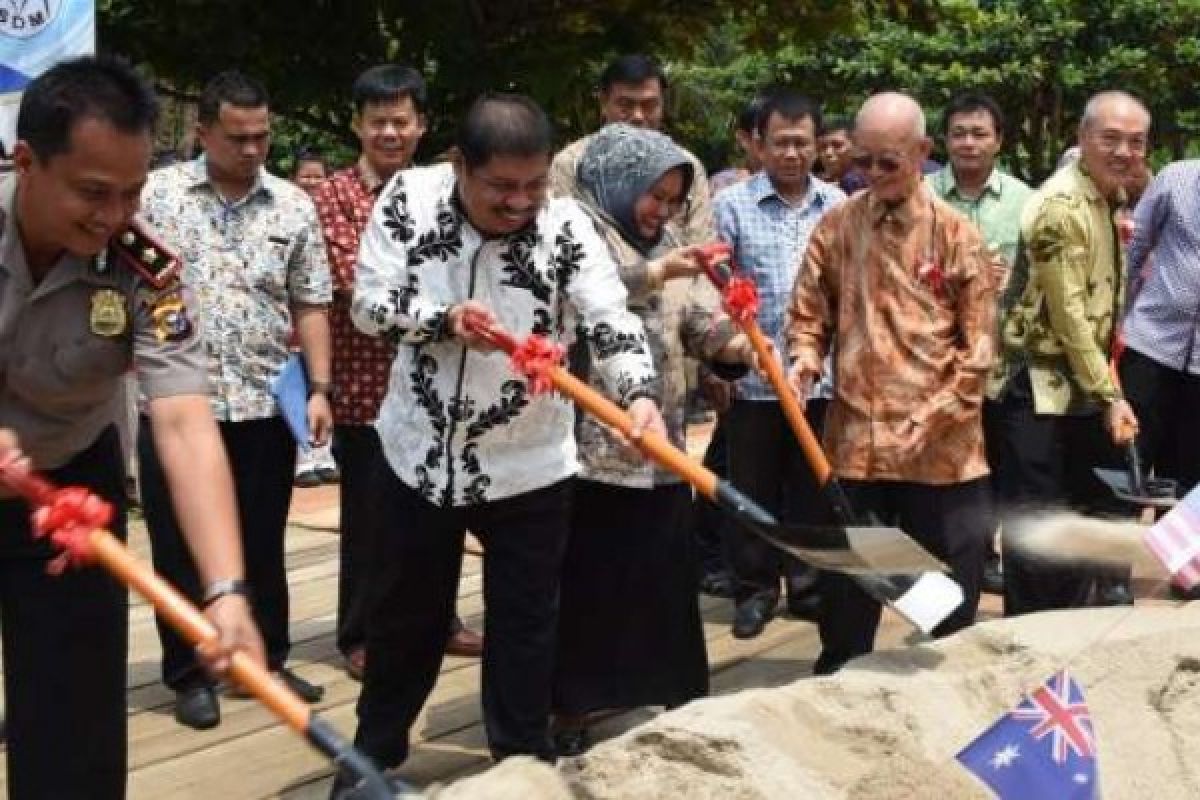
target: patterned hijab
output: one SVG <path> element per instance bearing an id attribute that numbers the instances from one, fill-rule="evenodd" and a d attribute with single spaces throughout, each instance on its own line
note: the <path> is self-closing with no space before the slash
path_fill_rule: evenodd
<path id="1" fill-rule="evenodd" d="M 686 153 L 667 136 L 659 132 L 615 122 L 606 126 L 592 136 L 577 166 L 577 179 L 585 199 L 604 215 L 614 221 L 623 237 L 644 254 L 656 247 L 661 237 L 648 241 L 638 231 L 634 218 L 634 208 L 638 199 L 645 194 L 671 169 L 682 166 L 684 175 L 683 194 L 688 194 L 693 178 L 693 167 Z"/>

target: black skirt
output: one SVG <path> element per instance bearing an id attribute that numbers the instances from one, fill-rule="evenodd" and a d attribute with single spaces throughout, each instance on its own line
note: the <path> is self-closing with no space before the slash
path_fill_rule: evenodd
<path id="1" fill-rule="evenodd" d="M 625 488 L 580 479 L 577 484 L 572 513 L 572 526 L 564 561 L 554 696 L 554 711 L 567 714 L 655 705 L 676 707 L 708 693 L 708 664 L 696 588 L 696 575 L 690 532 L 691 489 L 685 485 L 665 485 L 649 490 Z"/>

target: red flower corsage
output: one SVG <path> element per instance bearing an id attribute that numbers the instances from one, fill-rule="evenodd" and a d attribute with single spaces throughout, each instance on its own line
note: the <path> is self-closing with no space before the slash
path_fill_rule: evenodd
<path id="1" fill-rule="evenodd" d="M 1136 231 L 1136 223 L 1132 213 L 1127 209 L 1118 209 L 1114 214 L 1114 223 L 1119 243 L 1123 247 L 1128 247 L 1131 243 Z"/>
<path id="2" fill-rule="evenodd" d="M 939 297 L 943 294 L 945 287 L 945 273 L 940 263 L 936 259 L 930 258 L 922 262 L 917 268 L 916 274 L 919 281 Z"/>

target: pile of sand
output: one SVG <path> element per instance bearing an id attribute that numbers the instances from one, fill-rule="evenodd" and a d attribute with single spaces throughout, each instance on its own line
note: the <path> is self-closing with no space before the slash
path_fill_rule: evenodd
<path id="1" fill-rule="evenodd" d="M 602 744 L 557 770 L 520 758 L 437 792 L 438 799 L 525 800 L 531 798 L 746 800 L 762 798 L 932 798 L 939 800 L 990 796 L 953 759 L 960 749 L 1019 700 L 1022 690 L 1038 684 L 1068 661 L 1086 693 L 1097 737 L 1103 796 L 1106 800 L 1200 798 L 1200 602 L 1189 606 L 1064 612 L 986 623 L 939 643 L 874 655 L 854 662 L 834 678 L 802 679 L 784 688 L 749 691 L 694 703 Z"/>

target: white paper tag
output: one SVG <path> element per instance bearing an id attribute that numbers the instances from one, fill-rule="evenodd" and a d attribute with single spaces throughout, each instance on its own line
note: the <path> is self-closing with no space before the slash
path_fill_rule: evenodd
<path id="1" fill-rule="evenodd" d="M 915 584 L 892 604 L 893 608 L 923 633 L 930 634 L 935 627 L 961 605 L 964 600 L 964 594 L 960 586 L 948 576 L 939 572 L 927 572 L 922 574 Z"/>

